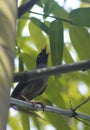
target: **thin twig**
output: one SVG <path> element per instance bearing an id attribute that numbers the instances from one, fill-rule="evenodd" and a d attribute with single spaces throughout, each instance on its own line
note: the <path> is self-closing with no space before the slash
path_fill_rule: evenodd
<path id="1" fill-rule="evenodd" d="M 67 64 L 54 66 L 52 67 L 48 67 L 44 68 L 36 69 L 33 70 L 28 72 L 26 71 L 18 73 L 15 73 L 14 78 L 14 82 L 16 82 L 23 81 L 23 82 L 27 80 L 29 80 L 41 78 L 47 76 L 55 75 L 60 74 L 64 74 L 69 72 L 80 71 L 82 70 L 83 71 L 90 69 L 90 60 L 84 60 L 78 63 Z"/>
<path id="2" fill-rule="evenodd" d="M 85 100 L 75 107 L 73 109 L 72 104 L 70 100 L 70 107 L 73 113 L 72 117 L 73 117 L 77 120 L 85 124 L 86 125 L 90 126 L 90 124 L 89 124 L 86 122 L 80 119 L 81 118 L 76 111 L 76 110 L 86 103 L 90 100 L 90 95 L 89 97 L 85 99 Z M 83 118 L 82 117 L 82 119 L 83 119 Z"/>
<path id="3" fill-rule="evenodd" d="M 87 103 L 89 100 L 90 102 L 90 96 L 87 98 L 82 102 L 74 108 L 75 111 L 83 105 Z"/>
<path id="4" fill-rule="evenodd" d="M 76 117 L 74 118 L 79 121 L 88 126 L 90 126 L 90 124 L 89 124 L 86 122 Z"/>
<path id="5" fill-rule="evenodd" d="M 50 18 L 54 18 L 54 19 L 62 21 L 68 23 L 76 25 L 74 24 L 76 23 L 73 23 L 69 20 L 68 19 L 60 18 L 58 17 L 45 14 L 35 12 L 31 11 L 27 11 L 30 13 L 37 14 L 38 15 L 45 16 Z M 30 20 L 30 17 L 24 17 L 26 16 L 22 17 L 23 18 Z"/>

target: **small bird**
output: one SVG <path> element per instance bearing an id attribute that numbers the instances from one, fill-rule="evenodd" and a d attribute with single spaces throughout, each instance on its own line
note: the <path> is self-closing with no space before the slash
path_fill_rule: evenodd
<path id="1" fill-rule="evenodd" d="M 43 93 L 46 88 L 47 84 L 48 77 L 44 77 L 44 78 L 29 80 L 25 82 L 19 82 L 13 91 L 11 95 L 11 97 L 22 100 L 27 101 L 29 101 L 41 94 Z M 46 46 L 45 48 L 41 50 L 41 51 L 38 55 L 36 61 L 36 66 L 38 66 L 34 69 L 40 68 L 47 67 L 47 65 L 49 53 L 46 53 Z"/>

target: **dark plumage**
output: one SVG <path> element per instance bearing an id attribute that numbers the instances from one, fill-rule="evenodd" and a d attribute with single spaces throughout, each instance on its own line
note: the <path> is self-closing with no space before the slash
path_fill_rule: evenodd
<path id="1" fill-rule="evenodd" d="M 28 99 L 26 100 L 31 100 L 36 97 L 42 93 L 43 93 L 44 89 L 45 90 L 47 83 L 48 78 L 46 77 L 44 78 L 36 79 L 24 82 L 19 82 L 15 88 L 11 95 L 11 97 L 23 100 Z M 42 49 L 42 50 L 37 57 L 36 62 L 37 68 L 42 68 L 47 66 L 48 57 L 49 53 L 46 53 L 46 48 Z"/>

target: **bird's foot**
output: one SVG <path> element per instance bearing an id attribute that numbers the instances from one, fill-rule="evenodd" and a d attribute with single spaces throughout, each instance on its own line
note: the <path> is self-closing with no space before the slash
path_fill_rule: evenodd
<path id="1" fill-rule="evenodd" d="M 30 103 L 32 103 L 33 108 L 35 108 L 35 104 L 40 104 L 43 110 L 43 113 L 46 106 L 43 102 L 35 102 L 31 101 L 23 95 L 21 95 L 24 100 Z"/>
<path id="2" fill-rule="evenodd" d="M 43 102 L 32 102 L 34 106 L 33 106 L 34 108 L 36 103 L 37 104 L 41 105 L 41 106 L 43 110 L 43 113 L 46 106 Z"/>

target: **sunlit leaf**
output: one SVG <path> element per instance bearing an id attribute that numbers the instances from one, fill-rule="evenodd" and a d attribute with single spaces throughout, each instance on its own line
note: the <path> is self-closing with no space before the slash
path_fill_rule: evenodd
<path id="1" fill-rule="evenodd" d="M 46 113 L 46 115 L 50 123 L 54 125 L 53 126 L 58 130 L 60 129 L 67 130 L 65 129 L 69 130 L 70 130 L 70 129 L 67 124 L 65 120 L 67 120 L 65 118 L 59 115 L 54 114 L 50 113 Z"/>
<path id="2" fill-rule="evenodd" d="M 30 116 L 24 113 L 21 113 L 21 118 L 23 129 L 24 130 L 30 130 L 29 117 Z"/>
<path id="3" fill-rule="evenodd" d="M 76 51 L 80 59 L 85 59 L 90 58 L 90 48 L 89 50 L 90 46 L 90 35 L 86 29 L 82 27 L 80 27 L 72 26 L 70 29 L 70 36 L 72 43 L 72 44 Z"/>
<path id="4" fill-rule="evenodd" d="M 64 50 L 63 57 L 66 63 L 72 63 L 73 61 L 72 57 L 71 56 L 69 51 L 66 46 L 64 46 Z"/>
<path id="5" fill-rule="evenodd" d="M 35 63 L 36 59 L 36 58 L 34 54 L 33 55 L 29 55 L 25 53 L 22 53 L 22 57 L 25 65 L 26 65 L 27 69 L 30 70 L 36 67 L 36 61 Z"/>
<path id="6" fill-rule="evenodd" d="M 42 48 L 44 48 L 47 43 L 47 41 L 45 37 L 40 28 L 35 25 L 34 23 L 30 22 L 29 27 L 30 34 L 33 39 L 34 39 L 34 43 L 36 47 L 37 47 L 40 52 Z"/>
<path id="7" fill-rule="evenodd" d="M 21 19 L 17 22 L 17 24 L 19 27 L 17 29 L 17 37 L 20 37 L 22 34 L 22 32 L 25 26 L 26 26 L 27 20 Z M 23 15 L 23 17 L 28 17 L 30 15 L 26 13 L 26 14 Z"/>
<path id="8" fill-rule="evenodd" d="M 20 123 L 20 118 L 17 116 L 11 117 L 13 116 L 9 116 L 9 124 L 12 129 L 13 130 L 18 130 L 16 129 L 22 130 L 22 126 L 20 125 L 21 121 Z"/>
<path id="9" fill-rule="evenodd" d="M 42 22 L 38 19 L 33 17 L 32 16 L 31 21 L 41 29 L 48 34 L 48 27 Z"/>

